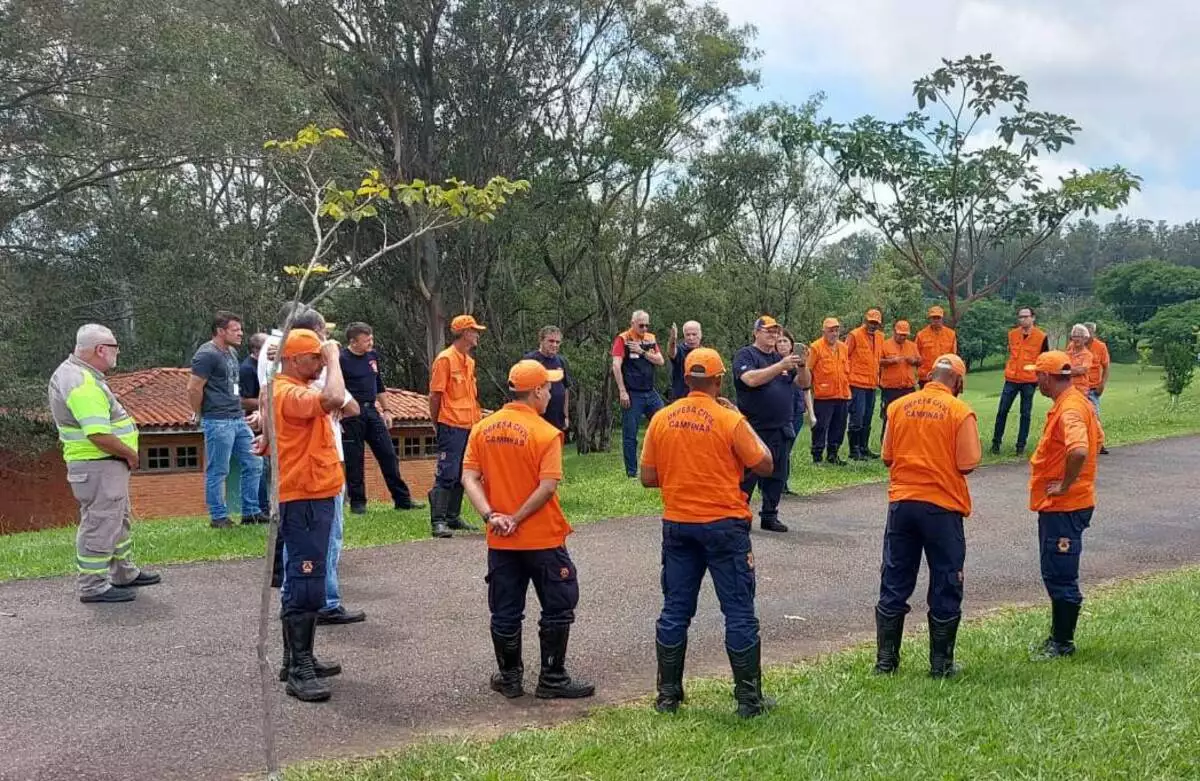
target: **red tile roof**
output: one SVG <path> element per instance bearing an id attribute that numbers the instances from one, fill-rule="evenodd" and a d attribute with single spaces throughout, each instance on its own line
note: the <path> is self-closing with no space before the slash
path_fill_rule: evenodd
<path id="1" fill-rule="evenodd" d="M 165 429 L 176 430 L 196 430 L 190 422 L 191 410 L 186 397 L 186 388 L 190 368 L 155 368 L 135 372 L 113 375 L 108 378 L 109 386 L 143 430 Z M 389 388 L 386 407 L 399 422 L 429 425 L 427 396 L 403 389 Z"/>

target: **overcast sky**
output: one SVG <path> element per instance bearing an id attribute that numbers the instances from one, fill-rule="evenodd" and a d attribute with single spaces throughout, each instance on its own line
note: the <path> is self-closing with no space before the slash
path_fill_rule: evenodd
<path id="1" fill-rule="evenodd" d="M 1179 222 L 1200 218 L 1200 4 L 1163 0 L 995 0 L 922 0 L 918 3 L 879 0 L 716 0 L 735 23 L 750 23 L 758 28 L 757 47 L 762 50 L 760 90 L 746 95 L 746 102 L 780 100 L 799 103 L 816 91 L 826 93 L 825 113 L 844 121 L 868 112 L 892 121 L 915 107 L 911 94 L 911 81 L 939 67 L 941 59 L 990 52 L 1004 68 L 1027 79 L 1032 108 L 1070 115 L 1084 128 L 1074 145 L 1043 169 L 1050 174 L 1120 163 L 1144 178 L 1143 189 L 1124 211 L 1129 215 Z"/>

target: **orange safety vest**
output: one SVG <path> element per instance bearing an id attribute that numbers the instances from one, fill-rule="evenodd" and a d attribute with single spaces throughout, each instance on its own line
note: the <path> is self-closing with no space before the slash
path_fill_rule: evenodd
<path id="1" fill-rule="evenodd" d="M 851 396 L 849 380 L 849 367 L 847 349 L 845 343 L 839 341 L 831 348 L 823 338 L 811 343 L 807 366 L 812 373 L 812 391 L 814 400 L 849 400 Z"/>
<path id="2" fill-rule="evenodd" d="M 936 359 L 946 354 L 958 354 L 956 331 L 944 325 L 940 331 L 935 331 L 932 326 L 925 326 L 916 336 L 916 345 L 921 358 L 918 374 L 920 381 L 925 382 L 929 380 L 933 365 Z"/>
<path id="3" fill-rule="evenodd" d="M 1024 335 L 1019 327 L 1012 328 L 1008 334 L 1008 358 L 1005 369 L 1005 380 L 1016 383 L 1037 383 L 1036 372 L 1024 370 L 1024 366 L 1033 364 L 1042 352 L 1042 348 L 1046 341 L 1046 333 L 1034 325 L 1028 335 Z"/>
<path id="4" fill-rule="evenodd" d="M 849 384 L 854 387 L 874 390 L 879 384 L 879 360 L 881 356 L 884 339 L 882 332 L 878 330 L 871 336 L 864 325 L 852 330 L 848 336 L 846 343 L 849 362 Z"/>
<path id="5" fill-rule="evenodd" d="M 1110 355 L 1106 343 L 1094 337 L 1088 347 L 1093 356 L 1093 361 L 1088 374 L 1089 389 L 1094 389 L 1099 387 L 1102 381 L 1104 368 L 1110 365 Z"/>

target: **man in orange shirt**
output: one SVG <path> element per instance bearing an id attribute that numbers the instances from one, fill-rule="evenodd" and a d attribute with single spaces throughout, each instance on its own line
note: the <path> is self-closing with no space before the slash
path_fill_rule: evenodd
<path id="1" fill-rule="evenodd" d="M 881 440 L 886 433 L 888 405 L 904 396 L 915 391 L 917 387 L 916 372 L 922 361 L 917 346 L 909 339 L 911 327 L 907 320 L 899 320 L 894 324 L 892 338 L 884 341 L 880 358 L 881 416 L 882 425 Z"/>
<path id="2" fill-rule="evenodd" d="M 1098 450 L 1103 446 L 1103 434 L 1092 405 L 1072 381 L 1072 362 L 1066 353 L 1051 350 L 1023 368 L 1035 374 L 1040 392 L 1053 401 L 1039 444 L 1030 461 L 1030 509 L 1038 513 L 1039 547 L 1041 558 L 1041 574 L 1052 604 L 1051 633 L 1038 650 L 1034 658 L 1047 659 L 1075 653 L 1074 634 L 1083 598 L 1078 582 L 1083 531 L 1090 525 L 1095 505 L 1095 480 Z"/>
<path id="3" fill-rule="evenodd" d="M 664 603 L 656 628 L 658 694 L 655 707 L 659 712 L 675 712 L 684 700 L 683 677 L 688 628 L 696 611 L 699 591 L 706 571 L 710 574 L 725 620 L 725 642 L 733 673 L 737 715 L 747 718 L 762 714 L 775 703 L 762 695 L 759 627 L 754 605 L 755 577 L 750 535 L 751 511 L 740 485 L 745 469 L 765 478 L 776 470 L 770 450 L 754 432 L 746 418 L 726 400 L 718 398 L 725 367 L 719 353 L 709 348 L 697 348 L 686 357 L 684 371 L 690 394 L 674 402 L 651 422 L 642 451 L 641 481 L 644 486 L 661 488 L 663 504 L 662 583 Z"/>
<path id="4" fill-rule="evenodd" d="M 273 383 L 272 405 L 279 464 L 279 512 L 286 576 L 281 595 L 287 694 L 306 702 L 327 701 L 332 693 L 323 679 L 341 672 L 341 666 L 321 664 L 312 654 L 318 610 L 325 606 L 327 557 L 336 510 L 336 499 L 344 488 L 343 473 L 328 415 L 342 410 L 347 396 L 339 362 L 340 347 L 335 341 L 323 341 L 313 330 L 292 329 L 282 348 L 282 366 Z M 325 385 L 320 391 L 310 386 L 325 368 Z"/>
<path id="5" fill-rule="evenodd" d="M 1067 352 L 1072 361 L 1072 384 L 1087 396 L 1090 386 L 1090 381 L 1089 377 L 1094 359 L 1092 352 L 1087 348 L 1087 343 L 1090 338 L 1090 333 L 1084 324 L 1075 324 L 1072 328 Z"/>
<path id="6" fill-rule="evenodd" d="M 889 422 L 882 447 L 884 463 L 889 466 L 889 509 L 884 539 L 879 602 L 876 607 L 877 645 L 876 673 L 885 674 L 898 670 L 903 626 L 920 567 L 923 550 L 929 567 L 928 615 L 930 639 L 930 675 L 938 679 L 955 675 L 954 648 L 960 620 L 966 547 L 963 524 L 972 507 L 966 477 L 980 464 L 981 452 L 975 413 L 959 396 L 963 390 L 966 367 L 959 357 L 950 353 L 935 360 L 927 387 L 894 403 L 889 409 Z"/>
<path id="7" fill-rule="evenodd" d="M 1036 376 L 1024 368 L 1036 360 L 1037 356 L 1049 350 L 1049 341 L 1045 332 L 1035 326 L 1035 313 L 1031 307 L 1022 307 L 1017 311 L 1018 325 L 1008 332 L 1008 357 L 1005 369 L 1005 380 L 1000 397 L 991 450 L 992 454 L 999 454 L 1009 412 L 1015 399 L 1020 396 L 1020 420 L 1015 452 L 1018 456 L 1024 454 L 1031 422 L 1034 395 L 1038 387 Z"/>
<path id="8" fill-rule="evenodd" d="M 1100 417 L 1101 397 L 1106 387 L 1109 377 L 1111 359 L 1106 343 L 1097 338 L 1097 324 L 1093 322 L 1083 323 L 1090 333 L 1087 345 L 1093 356 L 1093 361 L 1088 377 L 1089 381 L 1088 398 L 1092 403 L 1098 418 Z M 1108 454 L 1106 447 L 1102 446 L 1099 452 L 1101 455 Z"/>
<path id="9" fill-rule="evenodd" d="M 829 317 L 823 321 L 823 337 L 811 344 L 806 365 L 811 374 L 812 391 L 816 421 L 812 428 L 811 451 L 814 464 L 821 464 L 823 452 L 829 464 L 843 466 L 847 463 L 838 457 L 838 451 L 845 435 L 851 391 L 849 381 L 849 365 L 846 345 L 839 340 L 840 324 L 837 318 Z"/>
<path id="10" fill-rule="evenodd" d="M 870 309 L 865 315 L 864 324 L 849 333 L 846 340 L 851 396 L 848 417 L 850 456 L 852 460 L 860 461 L 879 457 L 869 450 L 871 421 L 874 412 L 876 389 L 879 384 L 880 360 L 884 338 L 882 331 L 882 315 L 879 309 Z"/>
<path id="11" fill-rule="evenodd" d="M 630 328 L 615 337 L 611 350 L 611 370 L 616 383 L 622 414 L 622 441 L 624 465 L 627 477 L 637 477 L 637 435 L 640 421 L 644 416 L 648 421 L 665 405 L 654 385 L 656 367 L 664 366 L 665 360 L 654 335 L 649 331 L 650 317 L 643 309 L 632 313 Z"/>
<path id="12" fill-rule="evenodd" d="M 499 670 L 491 677 L 491 688 L 511 699 L 523 695 L 522 626 L 527 592 L 531 579 L 542 609 L 539 627 L 541 666 L 535 697 L 581 699 L 595 693 L 593 684 L 572 680 L 565 670 L 565 657 L 579 594 L 576 568 L 565 547 L 565 538 L 572 530 L 563 514 L 555 489 L 562 477 L 563 433 L 542 417 L 551 399 L 551 383 L 562 381 L 563 371 L 548 369 L 536 360 L 522 360 L 510 368 L 508 386 L 514 400 L 472 428 L 465 453 L 463 479 L 468 498 L 487 523 L 488 561 L 488 602 L 491 615 L 491 633 Z"/>
<path id="13" fill-rule="evenodd" d="M 464 487 L 461 481 L 462 461 L 471 427 L 480 420 L 481 412 L 478 397 L 474 359 L 470 353 L 478 344 L 481 334 L 486 328 L 469 315 L 460 315 L 453 319 L 450 326 L 454 342 L 439 354 L 433 363 L 430 382 L 430 418 L 436 425 L 438 459 L 435 474 L 435 485 L 429 495 L 432 537 L 447 538 L 452 536 L 452 530 L 474 530 L 460 517 Z"/>
<path id="14" fill-rule="evenodd" d="M 928 325 L 917 334 L 915 341 L 921 359 L 918 371 L 918 379 L 922 386 L 928 382 L 934 361 L 939 357 L 946 354 L 957 354 L 958 350 L 956 331 L 944 325 L 944 308 L 935 305 L 930 307 L 927 313 Z"/>

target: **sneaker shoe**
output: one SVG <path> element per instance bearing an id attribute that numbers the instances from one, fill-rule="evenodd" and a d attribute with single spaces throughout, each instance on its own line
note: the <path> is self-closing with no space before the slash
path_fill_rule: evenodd
<path id="1" fill-rule="evenodd" d="M 226 529 L 234 527 L 232 522 L 227 516 L 226 518 L 216 519 L 212 519 L 210 522 L 210 527 L 214 529 Z"/>

